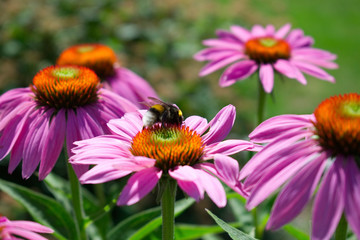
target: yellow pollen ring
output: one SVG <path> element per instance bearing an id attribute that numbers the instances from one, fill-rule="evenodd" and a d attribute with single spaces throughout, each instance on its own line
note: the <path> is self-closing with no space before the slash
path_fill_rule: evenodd
<path id="1" fill-rule="evenodd" d="M 104 45 L 100 44 L 88 44 L 83 44 L 75 45 L 66 49 L 62 52 L 57 60 L 57 65 L 73 65 L 84 66 L 89 68 L 96 72 L 99 77 L 107 77 L 115 75 L 114 64 L 118 62 L 117 56 L 112 49 Z"/>
<path id="2" fill-rule="evenodd" d="M 64 108 L 76 108 L 97 101 L 97 93 L 100 81 L 96 74 L 88 68 L 76 66 L 51 66 L 42 70 L 36 74 L 33 80 L 33 85 L 30 86 L 35 95 L 36 101 L 42 106 L 49 106 L 57 109 Z"/>
<path id="3" fill-rule="evenodd" d="M 360 109 L 360 95 L 356 93 L 347 94 L 331 97 L 323 101 L 317 108 L 314 113 L 316 120 L 314 124 L 316 129 L 316 133 L 319 137 L 319 144 L 325 148 L 331 151 L 335 154 L 352 155 L 360 156 Z"/>
<path id="4" fill-rule="evenodd" d="M 149 158 L 156 159 L 156 167 L 166 171 L 177 166 L 189 165 L 191 166 L 201 161 L 204 147 L 201 136 L 187 127 L 183 126 L 174 126 L 167 128 L 155 125 L 155 126 L 149 128 L 145 128 L 133 138 L 130 150 L 134 156 L 144 156 Z"/>

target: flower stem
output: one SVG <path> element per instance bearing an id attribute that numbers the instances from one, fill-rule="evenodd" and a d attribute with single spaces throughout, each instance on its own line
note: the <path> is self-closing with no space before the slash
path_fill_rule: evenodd
<path id="1" fill-rule="evenodd" d="M 176 181 L 170 178 L 165 178 L 161 180 L 161 184 L 164 189 L 164 191 L 161 199 L 162 215 L 162 239 L 165 240 L 170 240 L 174 239 L 174 214 L 175 200 L 177 185 Z"/>
<path id="2" fill-rule="evenodd" d="M 68 175 L 70 184 L 73 207 L 75 213 L 77 229 L 78 229 L 78 233 L 79 239 L 84 240 L 88 239 L 87 238 L 85 228 L 84 219 L 83 208 L 81 191 L 80 184 L 74 171 L 70 163 L 67 163 Z"/>
<path id="3" fill-rule="evenodd" d="M 265 106 L 266 98 L 266 94 L 264 90 L 260 80 L 258 82 L 258 98 L 257 115 L 257 125 L 263 122 L 264 118 Z"/>
<path id="4" fill-rule="evenodd" d="M 335 239 L 338 240 L 344 240 L 346 239 L 347 231 L 347 222 L 345 217 L 344 214 L 343 214 L 340 220 L 335 233 Z"/>

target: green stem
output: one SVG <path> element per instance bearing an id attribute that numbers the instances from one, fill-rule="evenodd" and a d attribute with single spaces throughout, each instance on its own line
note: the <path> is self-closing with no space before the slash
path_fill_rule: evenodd
<path id="1" fill-rule="evenodd" d="M 260 80 L 258 82 L 258 98 L 257 115 L 257 124 L 260 124 L 264 119 L 265 106 L 266 98 L 266 94 L 264 90 Z"/>
<path id="2" fill-rule="evenodd" d="M 175 200 L 177 185 L 176 181 L 170 178 L 165 178 L 161 180 L 161 184 L 160 186 L 164 188 L 163 194 L 161 199 L 162 215 L 162 239 L 165 240 L 170 240 L 174 239 L 174 214 Z"/>
<path id="3" fill-rule="evenodd" d="M 74 171 L 70 163 L 67 163 L 68 175 L 70 184 L 73 207 L 76 219 L 76 223 L 78 232 L 78 238 L 82 240 L 86 240 L 87 238 L 85 228 L 84 219 L 83 208 L 81 191 L 80 184 Z"/>
<path id="4" fill-rule="evenodd" d="M 335 235 L 335 239 L 338 240 L 344 240 L 346 239 L 347 231 L 347 223 L 346 219 L 344 215 L 342 215 L 342 216 L 336 230 Z"/>

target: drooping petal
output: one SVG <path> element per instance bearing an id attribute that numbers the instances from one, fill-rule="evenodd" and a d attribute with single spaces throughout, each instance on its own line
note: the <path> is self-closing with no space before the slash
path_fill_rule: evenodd
<path id="1" fill-rule="evenodd" d="M 43 237 L 40 235 L 34 232 L 27 230 L 22 229 L 17 227 L 8 227 L 6 230 L 10 233 L 24 238 L 30 240 L 47 240 L 47 238 Z M 20 238 L 15 238 L 13 235 L 10 239 L 8 238 L 3 240 L 16 240 Z"/>
<path id="2" fill-rule="evenodd" d="M 277 161 L 268 171 L 264 172 L 262 177 L 258 180 L 254 187 L 251 191 L 246 207 L 249 209 L 251 209 L 258 205 L 277 189 L 284 183 L 288 180 L 306 164 L 309 159 L 313 157 L 316 153 L 311 155 L 311 153 L 305 154 L 301 152 L 297 153 L 295 152 L 292 156 L 286 157 Z"/>
<path id="3" fill-rule="evenodd" d="M 302 71 L 308 74 L 317 78 L 331 82 L 335 82 L 335 78 L 320 68 L 311 64 L 296 60 L 292 60 L 292 63 Z"/>
<path id="4" fill-rule="evenodd" d="M 204 66 L 199 73 L 199 76 L 205 76 L 218 70 L 234 62 L 244 58 L 245 56 L 244 54 L 240 53 L 233 55 L 212 61 Z"/>
<path id="5" fill-rule="evenodd" d="M 194 55 L 194 59 L 198 61 L 214 61 L 228 57 L 229 57 L 235 54 L 238 54 L 238 51 L 236 50 L 225 48 L 217 47 L 214 47 L 210 48 L 204 49 Z"/>
<path id="6" fill-rule="evenodd" d="M 208 40 L 204 40 L 203 43 L 205 46 L 214 47 L 219 47 L 231 49 L 237 50 L 241 50 L 242 49 L 242 45 L 238 43 L 230 41 L 229 41 L 222 39 L 206 39 Z"/>
<path id="7" fill-rule="evenodd" d="M 131 176 L 126 185 L 122 191 L 120 196 L 117 202 L 117 205 L 131 205 L 136 203 L 151 191 L 156 185 L 162 175 L 162 171 L 155 167 L 151 167 L 153 168 L 148 168 L 138 172 Z"/>
<path id="8" fill-rule="evenodd" d="M 104 108 L 108 109 L 108 111 L 112 112 L 118 116 L 119 117 L 123 116 L 125 113 L 130 112 L 134 112 L 138 110 L 138 107 L 133 103 L 123 97 L 120 96 L 114 92 L 107 89 L 102 88 L 99 92 L 99 97 L 98 104 L 103 105 L 103 109 Z"/>
<path id="9" fill-rule="evenodd" d="M 197 202 L 204 198 L 204 190 L 201 184 L 200 184 L 196 181 L 187 181 L 177 180 L 178 186 L 188 195 L 196 200 Z"/>
<path id="10" fill-rule="evenodd" d="M 265 91 L 265 92 L 269 93 L 272 91 L 274 83 L 274 73 L 273 68 L 271 64 L 262 64 L 260 67 L 259 74 L 260 80 Z"/>
<path id="11" fill-rule="evenodd" d="M 355 159 L 351 156 L 344 160 L 348 163 L 345 174 L 347 179 L 346 178 L 345 195 L 345 210 L 346 218 L 352 230 L 356 235 L 359 240 L 360 238 L 360 197 L 359 199 L 360 193 L 360 171 Z"/>
<path id="12" fill-rule="evenodd" d="M 114 119 L 109 121 L 108 126 L 111 130 L 111 131 L 117 135 L 122 137 L 127 140 L 131 141 L 134 136 L 141 130 L 143 126 L 142 117 L 139 112 L 129 112 L 131 113 L 127 113 L 120 119 Z"/>
<path id="13" fill-rule="evenodd" d="M 236 184 L 239 180 L 239 166 L 238 162 L 234 159 L 230 157 L 218 154 L 216 154 L 214 158 L 214 161 L 215 167 L 220 176 L 228 183 L 232 185 L 236 185 Z"/>
<path id="14" fill-rule="evenodd" d="M 122 170 L 115 168 L 114 168 L 113 164 L 106 163 L 104 164 L 99 164 L 92 168 L 88 171 L 81 175 L 80 179 L 79 179 L 82 184 L 97 184 L 111 181 L 117 179 L 118 179 L 132 173 L 132 171 L 130 170 Z"/>
<path id="15" fill-rule="evenodd" d="M 245 79 L 254 73 L 258 68 L 258 66 L 255 61 L 251 60 L 245 60 L 235 63 L 227 68 L 224 72 L 220 78 L 219 83 L 221 87 L 226 87 L 231 85 L 238 81 Z"/>
<path id="16" fill-rule="evenodd" d="M 45 133 L 43 137 L 43 143 L 45 151 L 42 152 L 41 156 L 39 172 L 39 180 L 43 180 L 50 172 L 53 168 L 60 154 L 63 147 L 65 136 L 66 130 L 66 126 L 65 111 L 62 109 L 57 112 L 57 114 L 52 119 L 50 123 L 46 125 Z M 44 114 L 49 114 L 48 112 Z"/>
<path id="17" fill-rule="evenodd" d="M 157 94 L 147 81 L 142 78 L 130 70 L 126 68 L 122 67 L 115 67 L 115 75 L 106 79 L 105 83 L 109 83 L 111 90 L 133 103 L 138 107 L 142 107 L 141 102 L 147 101 L 149 96 L 150 97 L 158 98 Z"/>
<path id="18" fill-rule="evenodd" d="M 273 65 L 276 71 L 277 71 L 289 78 L 296 79 L 302 84 L 306 86 L 307 82 L 305 78 L 298 68 L 292 64 L 292 63 L 287 60 L 279 59 Z"/>
<path id="19" fill-rule="evenodd" d="M 263 143 L 272 141 L 278 137 L 282 135 L 297 129 L 302 129 L 309 128 L 313 125 L 312 120 L 314 120 L 314 115 L 299 115 L 289 114 L 287 115 L 281 115 L 273 117 L 264 121 L 252 131 L 249 135 L 250 139 L 255 142 L 259 143 Z"/>
<path id="20" fill-rule="evenodd" d="M 208 133 L 202 136 L 204 144 L 208 144 L 215 143 L 222 140 L 227 136 L 231 129 L 234 123 L 236 114 L 235 107 L 232 105 L 228 105 L 220 110 L 216 116 L 209 122 L 210 129 Z"/>
<path id="21" fill-rule="evenodd" d="M 51 233 L 55 232 L 51 229 L 38 223 L 29 221 L 16 220 L 14 221 L 10 221 L 10 223 L 6 224 L 9 226 L 20 227 L 24 229 L 40 233 Z"/>
<path id="22" fill-rule="evenodd" d="M 254 144 L 250 142 L 242 140 L 227 140 L 223 141 L 211 144 L 205 146 L 204 151 L 205 152 L 204 159 L 211 159 L 213 158 L 215 154 L 230 155 L 237 153 L 244 150 L 249 150 L 253 148 Z"/>
<path id="23" fill-rule="evenodd" d="M 193 167 L 185 165 L 186 166 L 178 166 L 173 169 L 169 170 L 169 175 L 173 178 L 177 180 L 186 181 L 195 181 L 197 178 L 196 174 L 197 172 Z"/>
<path id="24" fill-rule="evenodd" d="M 319 181 L 325 166 L 327 155 L 323 154 L 315 159 L 297 173 L 293 179 L 288 183 L 280 193 L 277 198 L 274 204 L 270 218 L 267 225 L 267 229 L 277 229 L 289 222 L 297 216 L 302 210 L 310 199 Z"/>
<path id="25" fill-rule="evenodd" d="M 346 179 L 344 167 L 345 162 L 343 158 L 338 156 L 324 177 L 316 196 L 313 207 L 312 228 L 312 235 L 311 239 L 317 240 L 326 239 L 330 239 L 335 230 L 340 219 L 344 209 L 345 199 L 345 185 Z"/>

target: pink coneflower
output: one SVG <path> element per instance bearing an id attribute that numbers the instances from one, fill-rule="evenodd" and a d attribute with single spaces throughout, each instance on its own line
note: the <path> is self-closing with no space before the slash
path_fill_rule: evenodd
<path id="1" fill-rule="evenodd" d="M 313 207 L 312 228 L 312 239 L 329 239 L 334 232 L 343 212 L 354 234 L 360 239 L 360 166 L 359 162 L 360 152 L 360 94 L 352 93 L 329 98 L 322 102 L 312 115 L 284 115 L 271 118 L 259 125 L 250 135 L 251 140 L 258 143 L 267 143 L 267 145 L 248 162 L 241 171 L 241 179 L 247 177 L 244 185 L 246 189 L 251 191 L 247 204 L 248 209 L 252 209 L 265 199 L 277 189 L 287 182 L 276 199 L 267 227 L 269 229 L 277 229 L 290 221 L 299 214 L 310 199 L 320 182 L 320 186 L 316 194 Z"/>
<path id="2" fill-rule="evenodd" d="M 5 217 L 0 215 L 0 239 L 5 240 L 20 240 L 19 236 L 21 239 L 36 240 L 44 240 L 48 239 L 44 237 L 37 233 L 51 233 L 55 232 L 53 230 L 38 223 L 37 223 L 30 221 L 11 221 Z"/>
<path id="3" fill-rule="evenodd" d="M 236 160 L 228 156 L 244 150 L 255 150 L 256 146 L 248 141 L 240 140 L 223 140 L 232 128 L 235 118 L 235 108 L 230 105 L 221 110 L 209 124 L 205 118 L 197 116 L 188 117 L 181 125 L 162 126 L 158 124 L 143 128 L 142 113 L 137 112 L 125 114 L 123 118 L 110 121 L 108 125 L 114 135 L 106 135 L 82 141 L 75 142 L 76 147 L 72 150 L 75 154 L 69 159 L 72 164 L 96 165 L 79 178 L 82 184 L 95 184 L 110 181 L 134 173 L 129 179 L 118 200 L 118 205 L 130 205 L 137 202 L 151 191 L 162 177 L 175 179 L 182 190 L 197 201 L 203 199 L 205 190 L 217 206 L 222 207 L 226 206 L 226 197 L 225 192 L 218 178 L 237 192 L 244 195 L 239 179 L 239 166 Z M 206 162 L 214 158 L 214 163 Z"/>
<path id="4" fill-rule="evenodd" d="M 332 61 L 336 59 L 336 55 L 320 49 L 312 48 L 314 42 L 312 38 L 304 35 L 303 31 L 299 29 L 290 30 L 291 28 L 290 24 L 286 24 L 276 31 L 273 25 L 267 25 L 265 28 L 259 25 L 255 25 L 250 31 L 239 26 L 231 26 L 230 31 L 220 30 L 217 31 L 218 39 L 210 39 L 203 41 L 203 44 L 209 47 L 195 54 L 194 58 L 199 61 L 208 61 L 209 63 L 200 71 L 199 75 L 204 76 L 209 74 L 232 63 L 222 75 L 219 81 L 219 85 L 223 87 L 229 86 L 238 81 L 244 80 L 259 69 L 259 77 L 265 92 L 269 93 L 272 91 L 274 83 L 274 71 L 286 76 L 286 77 L 298 80 L 302 84 L 307 84 L 306 80 L 302 72 L 323 80 L 334 82 L 334 78 L 319 67 L 333 69 L 338 67 Z"/>
<path id="5" fill-rule="evenodd" d="M 33 79 L 33 83 L 30 87 L 11 90 L 3 94 L 0 98 L 0 159 L 3 159 L 11 150 L 11 156 L 9 164 L 9 170 L 11 174 L 22 159 L 22 178 L 29 178 L 40 163 L 39 174 L 39 179 L 44 179 L 52 169 L 58 158 L 64 144 L 65 139 L 69 156 L 74 141 L 89 138 L 109 132 L 106 123 L 113 118 L 118 118 L 128 111 L 133 111 L 137 109 L 131 102 L 106 89 L 100 88 L 99 79 L 93 71 L 84 67 L 66 66 L 58 67 L 48 67 L 39 72 Z M 86 169 L 77 167 L 73 169 L 79 174 Z"/>
<path id="6" fill-rule="evenodd" d="M 138 106 L 143 107 L 140 103 L 146 101 L 149 97 L 153 97 L 157 98 L 157 95 L 148 82 L 130 70 L 122 66 L 113 50 L 107 46 L 100 44 L 94 44 L 88 43 L 86 44 L 81 44 L 72 46 L 64 50 L 57 60 L 57 65 L 75 65 L 88 67 L 94 71 L 103 81 L 104 87 L 110 89 L 121 96 L 129 100 Z"/>

